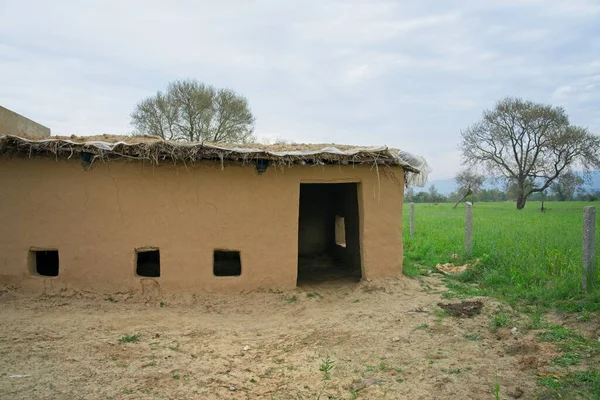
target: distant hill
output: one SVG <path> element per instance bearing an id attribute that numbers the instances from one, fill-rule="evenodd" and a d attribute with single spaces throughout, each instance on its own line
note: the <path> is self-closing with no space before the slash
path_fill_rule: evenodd
<path id="1" fill-rule="evenodd" d="M 455 179 L 445 179 L 443 180 L 433 180 L 427 183 L 424 188 L 414 188 L 416 192 L 428 191 L 431 185 L 435 185 L 435 186 L 439 193 L 447 195 L 457 190 L 457 185 Z M 592 173 L 592 182 L 588 185 L 584 185 L 584 187 L 587 191 L 594 190 L 600 190 L 600 171 L 596 171 Z M 503 189 L 502 185 L 496 184 L 496 185 L 487 183 L 484 186 L 485 189 Z M 580 171 L 577 173 L 581 175 Z"/>

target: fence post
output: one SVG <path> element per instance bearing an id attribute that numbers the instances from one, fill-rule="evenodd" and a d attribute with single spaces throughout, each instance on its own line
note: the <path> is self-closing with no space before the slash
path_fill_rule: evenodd
<path id="1" fill-rule="evenodd" d="M 467 255 L 471 254 L 472 250 L 472 222 L 473 224 L 472 217 L 472 202 L 466 202 L 465 205 L 466 214 L 465 215 L 465 251 Z"/>
<path id="2" fill-rule="evenodd" d="M 595 230 L 596 208 L 593 206 L 584 207 L 583 232 L 583 259 L 582 282 L 582 291 L 590 291 L 593 289 L 595 277 Z"/>
<path id="3" fill-rule="evenodd" d="M 411 201 L 409 210 L 410 222 L 410 235 L 411 237 L 414 236 L 414 203 L 412 202 Z"/>

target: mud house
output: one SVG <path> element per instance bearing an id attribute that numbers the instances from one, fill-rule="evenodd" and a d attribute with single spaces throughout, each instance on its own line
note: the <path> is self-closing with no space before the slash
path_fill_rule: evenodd
<path id="1" fill-rule="evenodd" d="M 5 135 L 0 138 L 0 221 L 1 284 L 38 290 L 60 290 L 64 288 L 98 291 L 135 290 L 151 283 L 164 291 L 250 290 L 260 288 L 292 288 L 301 283 L 328 280 L 355 280 L 398 275 L 402 268 L 402 205 L 405 180 L 409 179 L 422 184 L 426 178 L 427 166 L 423 159 L 385 147 L 371 148 L 325 145 L 266 146 L 242 148 L 195 143 L 167 142 L 149 137 L 128 137 L 60 138 L 36 139 Z"/>

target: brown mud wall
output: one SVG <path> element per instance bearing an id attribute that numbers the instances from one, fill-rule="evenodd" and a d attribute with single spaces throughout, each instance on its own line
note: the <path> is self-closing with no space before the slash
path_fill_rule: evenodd
<path id="1" fill-rule="evenodd" d="M 33 290 L 57 291 L 65 288 L 105 292 L 142 289 L 152 287 L 165 291 L 195 292 L 201 291 L 269 289 L 288 289 L 296 286 L 298 257 L 298 230 L 300 183 L 334 183 L 357 182 L 362 276 L 367 279 L 398 275 L 402 267 L 402 242 L 401 231 L 403 188 L 403 171 L 400 167 L 375 169 L 370 166 L 294 166 L 283 169 L 269 167 L 265 173 L 258 175 L 253 165 L 225 165 L 223 170 L 220 163 L 202 163 L 195 166 L 151 165 L 135 162 L 98 162 L 87 172 L 77 160 L 15 157 L 0 159 L 0 283 Z M 59 249 L 60 270 L 57 278 L 32 275 L 30 249 Z M 217 277 L 213 275 L 213 249 L 240 250 L 242 267 L 241 276 Z M 160 248 L 160 278 L 140 278 L 135 271 L 135 248 Z"/>

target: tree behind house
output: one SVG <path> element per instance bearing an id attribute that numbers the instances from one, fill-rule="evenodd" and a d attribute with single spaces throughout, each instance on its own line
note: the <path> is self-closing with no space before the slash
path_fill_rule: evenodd
<path id="1" fill-rule="evenodd" d="M 460 197 L 455 204 L 454 207 L 456 210 L 457 205 L 471 195 L 479 193 L 485 181 L 485 177 L 473 171 L 467 170 L 463 170 L 456 175 L 455 180 L 458 186 L 458 195 Z"/>
<path id="2" fill-rule="evenodd" d="M 559 201 L 570 201 L 574 199 L 575 193 L 579 191 L 585 182 L 584 178 L 575 174 L 569 171 L 560 176 L 553 184 L 551 187 L 552 192 L 554 193 Z"/>
<path id="3" fill-rule="evenodd" d="M 147 98 L 138 103 L 131 115 L 131 122 L 137 133 L 147 134 L 167 140 L 205 141 L 216 143 L 223 142 L 246 143 L 253 140 L 253 132 L 255 119 L 251 112 L 246 98 L 229 89 L 217 89 L 194 80 L 183 80 L 170 83 L 165 92 L 158 91 L 156 95 Z"/>
<path id="4" fill-rule="evenodd" d="M 513 187 L 516 193 L 517 209 L 522 209 L 525 205 L 528 196 L 533 193 L 546 191 L 556 179 L 576 165 L 587 171 L 600 168 L 600 138 L 590 132 L 585 128 L 571 125 L 564 109 L 514 98 L 507 98 L 497 103 L 493 109 L 484 111 L 482 119 L 461 133 L 462 139 L 461 147 L 465 164 L 472 166 L 482 166 L 493 176 L 502 178 Z"/>

